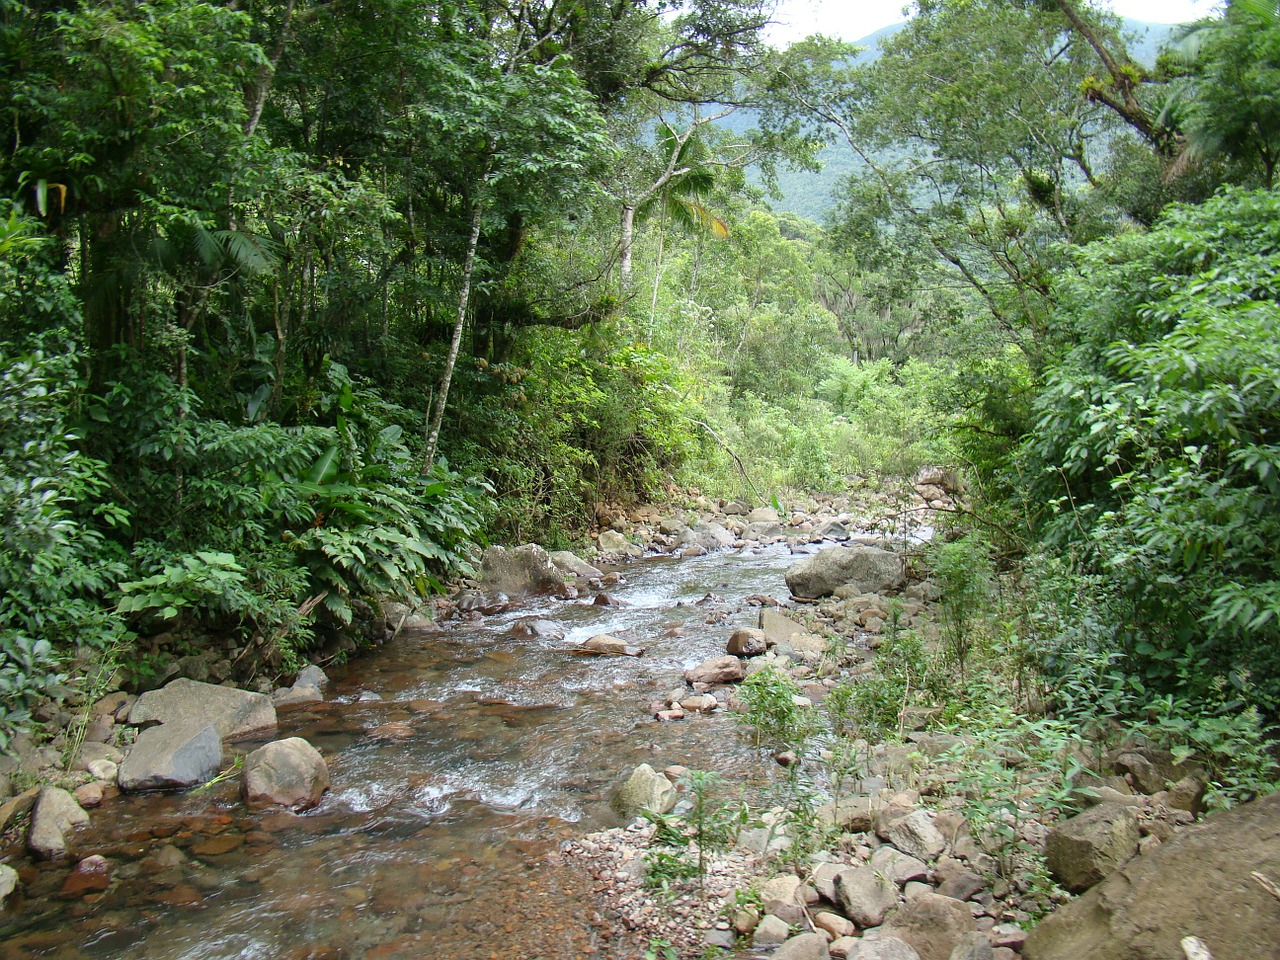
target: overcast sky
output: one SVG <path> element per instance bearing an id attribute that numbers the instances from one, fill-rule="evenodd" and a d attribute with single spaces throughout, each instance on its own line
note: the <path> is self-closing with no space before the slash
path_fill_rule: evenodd
<path id="1" fill-rule="evenodd" d="M 771 28 L 771 40 L 780 46 L 817 32 L 848 41 L 858 40 L 881 28 L 903 20 L 904 0 L 779 0 L 776 26 Z M 1219 0 L 1104 0 L 1105 4 L 1123 16 L 1154 23 L 1178 23 L 1190 21 L 1209 14 L 1219 5 Z"/>

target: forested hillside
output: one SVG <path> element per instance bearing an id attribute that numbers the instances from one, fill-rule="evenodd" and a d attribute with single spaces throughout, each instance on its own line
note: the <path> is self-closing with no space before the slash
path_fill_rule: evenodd
<path id="1" fill-rule="evenodd" d="M 1128 48 L 1122 23 L 1083 1 L 923 0 L 872 61 L 821 38 L 775 52 L 762 42 L 766 0 L 472 0 L 0 2 L 6 132 L 0 190 L 9 202 L 0 229 L 0 739 L 23 727 L 42 697 L 84 696 L 119 668 L 139 679 L 215 634 L 242 637 L 246 668 L 286 674 L 336 631 L 358 629 L 369 603 L 441 589 L 484 541 L 582 543 L 601 504 L 672 496 L 678 486 L 751 499 L 879 482 L 936 462 L 960 467 L 975 495 L 954 536 L 1014 577 L 1027 604 L 989 639 L 1039 679 L 1042 709 L 1080 718 L 1158 717 L 1206 752 L 1256 749 L 1280 706 L 1280 571 L 1273 546 L 1280 518 L 1280 196 L 1280 20 L 1274 0 L 1231 0 L 1223 16 L 1179 30 L 1154 62 Z M 846 175 L 822 223 L 769 208 L 746 174 L 787 175 L 789 199 L 821 155 Z"/>

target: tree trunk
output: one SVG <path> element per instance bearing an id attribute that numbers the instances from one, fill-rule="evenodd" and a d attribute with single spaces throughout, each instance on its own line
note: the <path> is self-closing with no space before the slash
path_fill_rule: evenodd
<path id="1" fill-rule="evenodd" d="M 429 472 L 433 468 L 452 377 L 460 347 L 469 305 L 470 292 L 482 222 L 484 198 L 490 174 L 486 172 L 482 180 L 473 206 L 471 228 L 463 269 L 454 329 L 440 385 L 431 415 L 426 447 L 423 460 L 423 473 Z"/>
<path id="2" fill-rule="evenodd" d="M 632 252 L 634 229 L 635 205 L 624 204 L 621 217 L 619 263 L 620 277 L 620 286 L 625 291 L 629 285 L 632 271 Z"/>

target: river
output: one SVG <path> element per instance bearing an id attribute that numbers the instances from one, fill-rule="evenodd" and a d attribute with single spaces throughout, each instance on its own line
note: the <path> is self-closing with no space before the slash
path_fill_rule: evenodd
<path id="1" fill-rule="evenodd" d="M 0 916 L 3 958 L 147 957 L 163 960 L 375 958 L 633 960 L 640 946 L 611 934 L 585 874 L 558 861 L 556 851 L 565 838 L 617 823 L 607 801 L 611 788 L 639 762 L 716 770 L 741 782 L 760 775 L 758 759 L 729 716 L 716 714 L 663 724 L 652 721 L 647 705 L 681 683 L 683 669 L 722 652 L 729 633 L 759 617 L 752 595 L 786 598 L 783 571 L 794 559 L 781 543 L 687 559 L 651 558 L 622 567 L 627 583 L 608 588 L 621 606 L 541 599 L 504 614 L 402 632 L 377 652 L 329 670 L 332 682 L 326 703 L 281 710 L 278 736 L 303 736 L 319 748 L 330 766 L 332 789 L 319 806 L 305 814 L 248 811 L 239 801 L 236 781 L 184 794 L 122 796 L 92 812 L 93 825 L 76 845 L 76 855 L 102 854 L 111 862 L 111 885 L 101 893 L 63 899 L 59 895 L 70 865 L 26 866 L 24 899 Z M 571 652 L 579 640 L 606 632 L 647 649 L 640 658 L 582 657 Z M 514 621 L 532 615 L 554 620 L 565 628 L 566 640 L 518 640 L 509 632 Z"/>

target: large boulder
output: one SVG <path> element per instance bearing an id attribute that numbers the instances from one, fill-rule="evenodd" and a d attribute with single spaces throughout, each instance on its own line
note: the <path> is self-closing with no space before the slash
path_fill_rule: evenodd
<path id="1" fill-rule="evenodd" d="M 485 550 L 481 562 L 480 577 L 484 590 L 490 595 L 502 594 L 514 598 L 545 593 L 557 593 L 564 590 L 566 583 L 565 575 L 554 563 L 546 551 L 535 543 L 508 549 L 500 546 L 491 546 Z"/>
<path id="2" fill-rule="evenodd" d="M 677 798 L 675 787 L 667 777 L 655 771 L 649 764 L 639 764 L 629 777 L 618 789 L 612 799 L 612 805 L 617 813 L 628 820 L 645 812 L 668 814 L 675 806 Z"/>
<path id="3" fill-rule="evenodd" d="M 216 727 L 212 722 L 196 719 L 174 721 L 145 729 L 140 732 L 132 748 L 118 767 L 117 781 L 121 789 L 129 792 L 151 790 L 182 789 L 206 782 L 217 774 L 221 766 L 223 746 Z"/>
<path id="4" fill-rule="evenodd" d="M 51 860 L 64 858 L 68 852 L 68 835 L 77 827 L 85 825 L 89 822 L 89 815 L 83 810 L 70 793 L 57 787 L 48 786 L 41 788 L 32 810 L 27 842 L 29 851 L 38 859 Z"/>
<path id="5" fill-rule="evenodd" d="M 1046 840 L 1046 864 L 1051 875 L 1067 890 L 1076 893 L 1089 889 L 1131 858 L 1137 851 L 1141 837 L 1133 808 L 1124 804 L 1110 802 L 1100 804 L 1053 827 Z"/>
<path id="6" fill-rule="evenodd" d="M 1196 936 L 1206 944 L 1215 960 L 1255 960 L 1276 955 L 1278 902 L 1255 877 L 1259 875 L 1280 882 L 1280 792 L 1214 815 L 1181 831 L 1157 850 L 1134 859 L 1074 901 L 1039 923 L 1027 938 L 1022 951 L 1026 960 L 1183 960 L 1180 943 L 1183 937 Z"/>
<path id="7" fill-rule="evenodd" d="M 178 721 L 189 721 L 213 724 L 219 737 L 232 741 L 273 731 L 276 726 L 276 712 L 271 700 L 262 694 L 179 678 L 159 689 L 144 693 L 132 706 L 129 713 L 129 723 L 136 725 L 155 723 L 166 724 Z"/>
<path id="8" fill-rule="evenodd" d="M 857 960 L 920 960 L 919 956 L 909 944 L 895 936 L 881 936 L 871 940 L 865 939 L 858 941 L 860 947 L 856 954 Z"/>
<path id="9" fill-rule="evenodd" d="M 922 960 L 949 960 L 954 949 L 970 933 L 976 931 L 976 925 L 969 907 L 963 902 L 934 893 L 922 893 L 908 900 L 885 926 L 884 931 L 910 944 Z"/>
<path id="10" fill-rule="evenodd" d="M 905 582 L 905 567 L 902 558 L 894 552 L 862 544 L 853 544 L 830 547 L 800 561 L 786 571 L 785 580 L 792 594 L 798 598 L 814 599 L 832 595 L 840 586 L 851 585 L 860 593 L 877 593 L 898 588 Z"/>
<path id="11" fill-rule="evenodd" d="M 326 763 L 318 751 L 305 739 L 294 737 L 269 743 L 253 751 L 245 758 L 241 789 L 245 803 L 252 808 L 280 805 L 299 811 L 310 809 L 318 804 L 323 794 L 329 787 L 329 775 Z"/>

